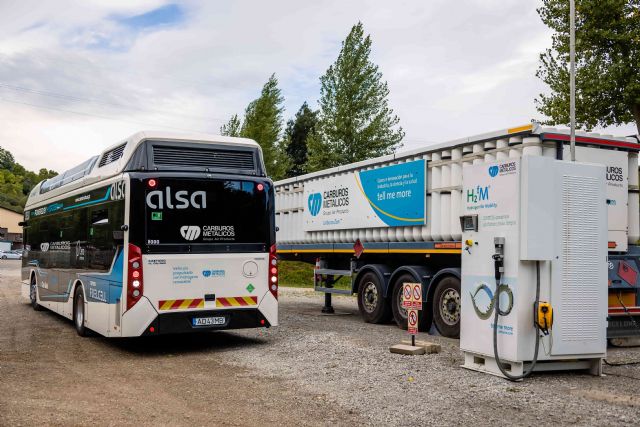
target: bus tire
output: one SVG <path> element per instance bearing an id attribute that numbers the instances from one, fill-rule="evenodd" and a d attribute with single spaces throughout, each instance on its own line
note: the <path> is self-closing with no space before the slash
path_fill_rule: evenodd
<path id="1" fill-rule="evenodd" d="M 73 314 L 73 319 L 76 330 L 79 336 L 85 337 L 89 334 L 88 329 L 85 325 L 85 309 L 84 294 L 82 288 L 82 286 L 78 286 L 75 291 L 73 305 L 74 303 Z"/>
<path id="2" fill-rule="evenodd" d="M 384 290 L 379 278 L 374 272 L 369 271 L 363 274 L 359 281 L 358 292 L 358 307 L 364 321 L 368 323 L 385 323 L 390 319 L 391 311 L 387 300 L 384 296 Z"/>
<path id="3" fill-rule="evenodd" d="M 413 283 L 415 280 L 412 275 L 406 273 L 399 276 L 395 281 L 393 285 L 391 299 L 391 306 L 394 320 L 398 327 L 404 330 L 407 330 L 407 310 L 402 307 L 402 303 L 403 283 Z"/>
<path id="4" fill-rule="evenodd" d="M 31 276 L 30 285 L 30 293 L 29 291 L 30 299 L 30 304 L 35 311 L 40 311 L 42 310 L 42 306 L 38 304 L 37 297 L 37 283 L 36 279 L 35 274 Z"/>
<path id="5" fill-rule="evenodd" d="M 460 334 L 461 296 L 461 284 L 458 278 L 451 276 L 446 276 L 437 283 L 434 293 L 432 303 L 433 320 L 437 329 L 442 336 L 450 338 L 459 338 Z"/>

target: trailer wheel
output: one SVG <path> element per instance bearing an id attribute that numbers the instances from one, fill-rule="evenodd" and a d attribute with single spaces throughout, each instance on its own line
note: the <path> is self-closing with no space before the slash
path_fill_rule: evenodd
<path id="1" fill-rule="evenodd" d="M 458 278 L 451 276 L 447 276 L 438 282 L 435 289 L 433 299 L 432 306 L 434 321 L 436 327 L 441 335 L 450 338 L 459 338 L 460 332 L 461 298 L 461 284 Z"/>
<path id="2" fill-rule="evenodd" d="M 402 295 L 404 283 L 412 283 L 416 281 L 410 274 L 403 274 L 397 278 L 393 285 L 391 304 L 394 319 L 398 327 L 404 330 L 407 330 L 407 310 L 402 307 Z"/>
<path id="3" fill-rule="evenodd" d="M 85 337 L 89 334 L 88 329 L 85 325 L 85 311 L 84 296 L 83 291 L 81 286 L 77 286 L 74 297 L 74 302 L 73 317 L 75 328 L 79 336 Z"/>
<path id="4" fill-rule="evenodd" d="M 358 304 L 359 310 L 365 322 L 370 323 L 384 323 L 388 321 L 391 315 L 391 311 L 387 300 L 384 296 L 383 287 L 377 275 L 372 272 L 366 272 L 360 279 L 358 289 Z"/>

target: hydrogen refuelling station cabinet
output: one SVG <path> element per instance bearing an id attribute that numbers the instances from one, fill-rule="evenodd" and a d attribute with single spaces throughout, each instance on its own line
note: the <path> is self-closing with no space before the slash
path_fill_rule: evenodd
<path id="1" fill-rule="evenodd" d="M 607 206 L 605 166 L 562 161 L 544 157 L 526 156 L 521 158 L 470 166 L 463 169 L 463 207 L 460 218 L 462 231 L 461 286 L 462 308 L 460 346 L 465 356 L 463 367 L 515 379 L 519 379 L 532 371 L 582 369 L 601 375 L 601 364 L 606 352 L 607 288 L 602 284 L 607 282 Z"/>

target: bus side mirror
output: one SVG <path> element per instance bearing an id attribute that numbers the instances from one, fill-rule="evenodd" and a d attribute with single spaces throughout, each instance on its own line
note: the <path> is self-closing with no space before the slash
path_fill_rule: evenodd
<path id="1" fill-rule="evenodd" d="M 127 224 L 125 224 L 120 227 L 121 231 L 128 231 L 129 227 Z"/>
<path id="2" fill-rule="evenodd" d="M 27 225 L 27 222 L 25 221 L 22 221 L 18 222 L 18 225 L 21 227 L 23 227 Z"/>

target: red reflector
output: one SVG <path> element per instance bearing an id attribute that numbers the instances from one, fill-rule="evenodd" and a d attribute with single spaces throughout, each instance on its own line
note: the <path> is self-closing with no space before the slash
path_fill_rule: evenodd
<path id="1" fill-rule="evenodd" d="M 260 322 L 261 325 L 264 325 L 265 324 L 265 320 L 263 319 L 261 319 Z"/>
<path id="2" fill-rule="evenodd" d="M 612 249 L 617 247 L 617 243 L 614 241 L 609 241 L 608 244 L 608 248 Z"/>
<path id="3" fill-rule="evenodd" d="M 624 261 L 620 261 L 618 269 L 618 276 L 630 285 L 635 287 L 637 280 L 638 276 L 638 272 L 628 263 Z"/>
<path id="4" fill-rule="evenodd" d="M 259 183 L 258 185 L 257 183 L 257 190 L 259 191 L 263 191 L 264 189 L 264 185 Z"/>
<path id="5" fill-rule="evenodd" d="M 157 182 L 156 179 L 149 179 L 147 182 L 148 186 L 151 188 L 155 188 L 157 186 Z"/>
<path id="6" fill-rule="evenodd" d="M 152 325 L 149 329 L 149 330 L 151 333 L 155 332 L 155 329 Z"/>
<path id="7" fill-rule="evenodd" d="M 364 246 L 360 240 L 361 239 L 357 239 L 353 246 L 354 253 L 357 259 L 358 258 L 362 255 L 362 254 L 364 251 Z"/>

